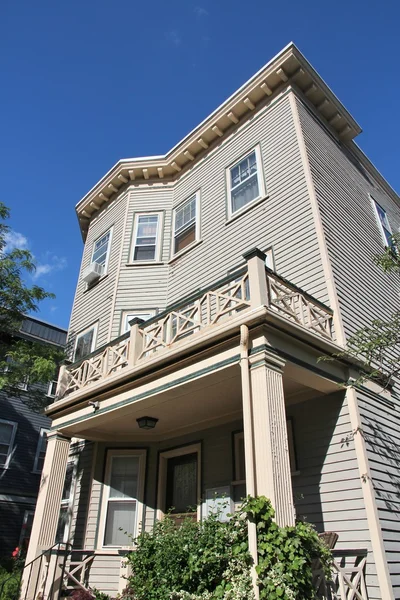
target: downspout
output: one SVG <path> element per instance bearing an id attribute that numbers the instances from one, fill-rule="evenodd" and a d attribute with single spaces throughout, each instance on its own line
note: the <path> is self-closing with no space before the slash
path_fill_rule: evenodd
<path id="1" fill-rule="evenodd" d="M 253 425 L 251 396 L 250 369 L 248 353 L 249 347 L 249 327 L 243 324 L 240 327 L 240 358 L 242 393 L 242 399 L 244 434 L 245 460 L 246 490 L 246 495 L 256 496 L 255 474 L 254 453 Z M 257 540 L 257 535 L 256 524 L 248 521 L 248 531 L 249 551 L 253 561 L 251 572 L 254 593 L 256 600 L 259 598 L 259 589 L 257 583 L 257 578 L 256 567 L 258 563 Z"/>

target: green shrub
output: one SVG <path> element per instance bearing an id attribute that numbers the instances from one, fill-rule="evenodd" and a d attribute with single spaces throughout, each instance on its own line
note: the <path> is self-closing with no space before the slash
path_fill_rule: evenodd
<path id="1" fill-rule="evenodd" d="M 242 509 L 250 521 L 256 523 L 258 546 L 258 565 L 256 569 L 259 578 L 260 590 L 260 599 L 273 600 L 312 600 L 315 596 L 312 581 L 312 562 L 320 562 L 329 580 L 332 558 L 331 553 L 319 538 L 315 530 L 310 524 L 299 522 L 294 527 L 280 527 L 273 521 L 274 511 L 269 500 L 262 496 L 255 498 L 248 498 Z"/>
<path id="2" fill-rule="evenodd" d="M 250 600 L 252 596 L 251 583 L 249 571 L 251 560 L 248 550 L 246 522 L 238 516 L 233 516 L 229 522 L 223 523 L 218 520 L 218 514 L 212 514 L 201 522 L 194 522 L 190 519 L 185 520 L 180 527 L 176 527 L 174 520 L 167 516 L 155 525 L 154 530 L 150 533 L 143 533 L 136 541 L 137 549 L 127 557 L 132 569 L 130 585 L 135 600 L 198 600 L 225 599 Z M 231 596 L 236 589 L 245 591 L 243 595 Z"/>
<path id="3" fill-rule="evenodd" d="M 20 584 L 21 572 L 17 570 L 10 572 L 4 568 L 0 566 L 0 600 L 17 600 L 19 596 L 19 588 Z"/>
<path id="4" fill-rule="evenodd" d="M 143 533 L 136 541 L 136 550 L 126 557 L 133 571 L 126 592 L 120 600 L 254 600 L 250 572 L 252 561 L 248 551 L 247 520 L 254 522 L 257 528 L 258 550 L 258 565 L 256 569 L 258 575 L 261 600 L 312 600 L 315 596 L 312 583 L 312 561 L 320 560 L 328 576 L 331 562 L 331 554 L 321 541 L 312 526 L 301 522 L 292 527 L 280 527 L 273 521 L 274 511 L 269 500 L 264 497 L 253 498 L 249 497 L 238 512 L 227 523 L 221 523 L 216 513 L 201 522 L 194 522 L 188 519 L 178 528 L 169 516 L 157 523 L 151 533 Z"/>

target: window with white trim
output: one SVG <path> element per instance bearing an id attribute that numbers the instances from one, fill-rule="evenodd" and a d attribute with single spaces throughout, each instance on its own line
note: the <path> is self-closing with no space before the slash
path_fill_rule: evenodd
<path id="1" fill-rule="evenodd" d="M 111 244 L 112 229 L 110 229 L 96 240 L 93 245 L 93 249 L 92 254 L 91 263 L 96 263 L 102 267 L 102 274 L 104 275 L 107 271 L 109 257 Z"/>
<path id="2" fill-rule="evenodd" d="M 265 195 L 264 182 L 262 174 L 260 150 L 258 146 L 248 154 L 242 158 L 232 166 L 227 169 L 228 207 L 229 217 L 243 209 L 246 205 L 261 198 Z"/>
<path id="3" fill-rule="evenodd" d="M 47 434 L 50 430 L 41 427 L 34 463 L 33 472 L 40 473 L 42 472 L 45 457 L 47 446 Z"/>
<path id="4" fill-rule="evenodd" d="M 70 527 L 73 509 L 73 503 L 77 470 L 78 457 L 75 457 L 67 463 L 66 473 L 63 490 L 56 536 L 56 543 L 68 543 L 69 539 Z"/>
<path id="5" fill-rule="evenodd" d="M 147 262 L 160 260 L 161 234 L 160 236 L 161 222 L 161 213 L 150 213 L 148 214 L 136 214 L 135 219 L 133 241 L 133 247 L 132 262 Z"/>
<path id="6" fill-rule="evenodd" d="M 135 538 L 138 534 L 143 512 L 143 496 L 145 465 L 145 450 L 110 450 L 108 454 L 105 475 L 105 483 L 103 491 L 103 511 L 100 522 L 101 542 L 102 547 L 118 547 L 132 545 L 131 536 Z"/>
<path id="7" fill-rule="evenodd" d="M 373 197 L 372 199 L 376 214 L 377 221 L 382 235 L 385 246 L 392 248 L 394 245 L 392 238 L 392 232 L 386 211 L 384 209 Z"/>
<path id="8" fill-rule="evenodd" d="M 58 380 L 53 380 L 48 383 L 48 387 L 47 396 L 51 398 L 54 398 L 56 395 Z"/>
<path id="9" fill-rule="evenodd" d="M 199 192 L 196 192 L 193 196 L 181 203 L 178 207 L 174 209 L 173 216 L 173 255 L 177 254 L 199 239 Z"/>
<path id="10" fill-rule="evenodd" d="M 7 469 L 9 466 L 13 451 L 15 438 L 17 427 L 17 423 L 11 421 L 0 419 L 0 468 Z"/>
<path id="11" fill-rule="evenodd" d="M 125 333 L 130 330 L 130 321 L 136 318 L 146 321 L 150 319 L 154 316 L 154 311 L 150 311 L 148 312 L 124 312 L 122 320 L 122 329 L 121 334 Z"/>
<path id="12" fill-rule="evenodd" d="M 89 328 L 81 332 L 77 335 L 75 345 L 74 360 L 77 361 L 89 354 L 94 350 L 95 346 L 97 330 L 97 323 Z"/>

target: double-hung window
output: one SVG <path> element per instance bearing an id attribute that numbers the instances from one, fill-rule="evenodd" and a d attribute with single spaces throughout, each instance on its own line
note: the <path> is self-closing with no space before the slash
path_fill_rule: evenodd
<path id="1" fill-rule="evenodd" d="M 160 259 L 160 242 L 161 214 L 157 213 L 150 213 L 148 214 L 137 214 L 135 220 L 133 242 L 133 251 L 132 262 L 142 262 L 156 261 Z"/>
<path id="2" fill-rule="evenodd" d="M 97 328 L 97 324 L 96 324 L 77 335 L 75 347 L 74 360 L 77 361 L 81 359 L 85 356 L 89 354 L 94 350 L 96 338 Z"/>
<path id="3" fill-rule="evenodd" d="M 17 423 L 11 421 L 0 419 L 0 468 L 7 469 L 9 466 L 12 455 L 16 431 L 17 427 Z"/>
<path id="4" fill-rule="evenodd" d="M 42 428 L 40 431 L 40 433 L 34 463 L 33 471 L 37 473 L 41 473 L 43 468 L 44 462 L 47 446 L 47 434 L 49 430 Z"/>
<path id="5" fill-rule="evenodd" d="M 385 246 L 393 248 L 394 244 L 392 238 L 392 233 L 388 218 L 386 212 L 381 205 L 372 198 L 375 210 L 378 223 L 383 239 Z"/>
<path id="6" fill-rule="evenodd" d="M 173 255 L 177 254 L 197 240 L 199 237 L 199 191 L 178 206 L 174 211 L 173 224 Z"/>
<path id="7" fill-rule="evenodd" d="M 103 276 L 107 271 L 107 269 L 110 251 L 112 233 L 112 229 L 110 229 L 94 242 L 91 263 L 95 263 L 101 266 Z"/>
<path id="8" fill-rule="evenodd" d="M 237 162 L 227 170 L 228 206 L 229 217 L 233 215 L 250 203 L 265 196 L 264 182 L 262 174 L 260 149 L 257 147 Z"/>
<path id="9" fill-rule="evenodd" d="M 131 538 L 138 536 L 138 528 L 142 518 L 144 473 L 145 464 L 145 450 L 113 450 L 108 452 L 105 476 L 105 484 L 103 492 L 103 513 L 101 517 L 102 546 L 123 546 L 132 545 Z"/>

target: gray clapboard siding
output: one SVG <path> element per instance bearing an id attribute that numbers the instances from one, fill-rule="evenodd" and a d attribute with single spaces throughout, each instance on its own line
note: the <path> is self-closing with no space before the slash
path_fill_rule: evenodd
<path id="1" fill-rule="evenodd" d="M 122 257 L 114 309 L 111 339 L 120 335 L 121 319 L 123 311 L 130 310 L 157 309 L 161 311 L 166 307 L 166 301 L 168 273 L 169 269 L 168 264 L 170 248 L 171 226 L 171 212 L 173 192 L 169 185 L 156 184 L 152 187 L 141 185 L 131 186 L 129 194 L 129 203 L 125 233 L 122 250 Z M 163 220 L 161 252 L 160 261 L 164 264 L 158 265 L 132 265 L 133 237 L 135 214 L 142 212 L 154 212 L 156 211 L 163 212 Z"/>
<path id="2" fill-rule="evenodd" d="M 370 599 L 381 599 L 376 577 L 376 570 L 371 549 L 371 544 L 361 485 L 347 404 L 343 392 L 334 394 L 287 407 L 287 415 L 293 419 L 297 464 L 299 474 L 293 476 L 292 481 L 297 515 L 314 524 L 319 531 L 336 531 L 339 535 L 337 549 L 361 549 L 366 548 L 369 552 L 368 558 L 367 579 Z"/>
<path id="3" fill-rule="evenodd" d="M 323 224 L 346 336 L 368 323 L 373 317 L 388 318 L 398 307 L 399 282 L 397 276 L 384 274 L 374 263 L 373 257 L 383 252 L 384 245 L 369 194 L 373 196 L 386 211 L 393 231 L 398 231 L 400 224 L 400 204 L 395 194 L 383 188 L 367 159 L 357 160 L 360 155 L 356 148 L 352 153 L 352 143 L 348 150 L 337 143 L 318 123 L 302 103 L 298 101 L 298 107 Z M 384 519 L 383 538 L 392 577 L 397 577 L 399 573 L 400 548 L 392 545 L 393 534 L 400 539 L 400 520 L 399 488 L 400 452 L 392 446 L 400 443 L 398 414 L 399 402 L 395 393 L 392 397 L 394 408 L 383 402 L 364 397 L 360 406 L 366 439 L 374 439 L 373 443 L 367 443 L 369 460 L 380 518 Z M 399 597 L 400 591 L 399 586 L 395 590 L 395 597 Z M 386 520 L 388 509 L 391 514 L 391 521 Z"/>
<path id="4" fill-rule="evenodd" d="M 70 344 L 73 345 L 77 333 L 98 321 L 98 328 L 96 346 L 101 346 L 109 341 L 109 330 L 110 314 L 112 310 L 115 282 L 118 271 L 121 243 L 128 195 L 124 193 L 104 209 L 92 220 L 85 245 L 73 307 L 69 329 L 69 336 Z M 89 289 L 81 278 L 82 270 L 90 264 L 94 241 L 108 230 L 113 227 L 112 239 L 108 264 L 107 275 Z"/>
<path id="5" fill-rule="evenodd" d="M 374 396 L 370 393 L 358 391 L 358 400 L 364 437 L 366 444 L 371 474 L 373 482 L 386 553 L 393 585 L 395 598 L 400 597 L 400 550 L 399 546 L 400 534 L 400 427 L 399 404 L 395 397 L 392 408 L 378 396 Z"/>
<path id="6" fill-rule="evenodd" d="M 177 181 L 174 190 L 174 206 L 197 190 L 201 192 L 201 244 L 177 260 L 172 266 L 168 286 L 168 303 L 174 302 L 184 295 L 207 285 L 212 281 L 224 276 L 229 269 L 240 263 L 244 251 L 255 246 L 265 249 L 273 245 L 277 271 L 324 302 L 328 302 L 327 294 L 307 190 L 288 98 L 284 97 L 259 112 Z M 255 146 L 260 144 L 267 195 L 267 199 L 232 221 L 227 222 L 226 168 Z"/>

